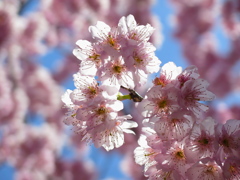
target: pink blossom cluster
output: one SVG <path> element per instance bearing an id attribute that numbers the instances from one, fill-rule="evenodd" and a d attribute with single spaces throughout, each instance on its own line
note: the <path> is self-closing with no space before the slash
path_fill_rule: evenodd
<path id="1" fill-rule="evenodd" d="M 137 0 L 132 1 L 120 0 L 114 1 L 106 0 L 102 1 L 92 0 L 87 1 L 65 0 L 34 1 L 30 0 L 0 0 L 0 7 L 0 120 L 0 171 L 6 164 L 15 169 L 14 179 L 21 180 L 27 180 L 66 179 L 68 180 L 79 179 L 79 174 L 85 179 L 96 179 L 99 175 L 96 170 L 95 165 L 90 158 L 86 157 L 89 150 L 73 133 L 68 133 L 68 129 L 64 125 L 63 120 L 65 116 L 66 110 L 62 108 L 63 104 L 61 98 L 64 89 L 63 85 L 68 77 L 78 70 L 79 65 L 72 53 L 72 49 L 77 38 L 91 38 L 86 29 L 98 19 L 103 20 L 110 24 L 116 23 L 120 17 L 131 12 L 137 18 L 139 22 L 150 22 L 157 27 L 159 23 L 157 19 L 152 14 L 149 7 L 152 5 L 152 1 L 147 1 L 141 2 Z M 118 133 L 119 127 L 129 126 L 130 122 L 126 121 L 131 116 L 116 116 L 117 112 L 121 108 L 122 103 L 110 98 L 108 100 L 112 105 L 107 106 L 107 110 L 113 107 L 112 111 L 108 113 L 108 117 L 117 117 L 116 133 Z M 70 146 L 78 156 L 74 161 L 63 159 L 62 152 L 65 146 Z M 50 54 L 56 49 L 60 57 L 54 58 Z M 151 42 L 161 42 L 161 38 L 154 38 Z M 158 36 L 159 32 L 155 32 L 152 36 Z M 142 11 L 146 16 L 140 16 Z M 108 93 L 116 93 L 114 90 Z M 35 122 L 39 118 L 41 122 Z M 108 126 L 114 126 L 113 123 Z M 122 137 L 121 131 L 119 137 Z M 35 5 L 38 7 L 31 7 Z M 101 114 L 101 107 L 99 111 Z"/>
<path id="2" fill-rule="evenodd" d="M 103 146 L 106 150 L 110 150 L 116 147 L 120 147 L 124 141 L 123 132 L 130 133 L 134 133 L 128 128 L 137 127 L 136 122 L 129 121 L 131 115 L 119 116 L 118 114 L 123 108 L 123 104 L 119 99 L 122 97 L 119 93 L 120 88 L 131 89 L 142 86 L 146 83 L 148 74 L 159 71 L 160 60 L 154 55 L 155 47 L 148 41 L 154 30 L 151 25 L 137 25 L 133 14 L 120 19 L 117 27 L 113 28 L 101 21 L 97 22 L 96 26 L 90 26 L 89 30 L 92 35 L 93 41 L 81 40 L 77 41 L 78 48 L 73 50 L 73 54 L 80 60 L 80 68 L 78 73 L 73 75 L 76 89 L 74 91 L 68 90 L 62 98 L 66 106 L 69 110 L 68 116 L 65 122 L 67 124 L 73 125 L 76 132 L 80 134 L 80 139 L 93 142 L 96 147 Z"/>
<path id="3" fill-rule="evenodd" d="M 135 162 L 144 166 L 144 170 L 145 176 L 151 180 L 156 179 L 189 179 L 193 180 L 202 179 L 238 179 L 240 176 L 240 121 L 233 119 L 229 120 L 224 124 L 219 123 L 211 117 L 204 118 L 203 114 L 208 108 L 202 101 L 210 101 L 214 99 L 215 95 L 206 89 L 209 84 L 204 80 L 199 77 L 196 67 L 191 66 L 182 71 L 181 68 L 170 62 L 164 65 L 161 70 L 160 76 L 154 79 L 154 85 L 148 90 L 144 99 L 139 105 L 138 110 L 144 115 L 143 125 L 143 133 L 138 140 L 139 146 L 134 150 Z"/>

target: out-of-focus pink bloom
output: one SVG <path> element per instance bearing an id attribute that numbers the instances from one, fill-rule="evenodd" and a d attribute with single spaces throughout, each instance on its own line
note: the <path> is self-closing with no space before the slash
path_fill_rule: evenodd
<path id="1" fill-rule="evenodd" d="M 62 136 L 59 135 L 54 127 L 49 125 L 44 125 L 40 127 L 34 127 L 30 125 L 22 125 L 20 121 L 19 123 L 11 123 L 12 127 L 8 129 L 6 127 L 4 130 L 5 132 L 0 144 L 1 148 L 1 153 L 6 158 L 2 160 L 7 160 L 12 166 L 19 170 L 24 172 L 31 168 L 34 171 L 48 175 L 53 173 L 55 167 L 53 163 L 54 163 L 54 159 L 61 146 L 62 146 L 62 142 L 57 139 Z"/>
<path id="2" fill-rule="evenodd" d="M 3 8 L 2 6 L 3 2 L 1 2 L 0 7 L 0 20 L 1 18 L 0 26 L 1 31 L 0 40 L 0 46 L 2 49 L 2 46 L 6 43 L 9 38 L 11 34 L 12 29 L 10 20 L 9 15 Z"/>
<path id="3" fill-rule="evenodd" d="M 6 72 L 4 68 L 1 64 L 0 69 L 0 99 L 1 97 L 0 106 L 0 116 L 1 124 L 5 123 L 11 120 L 4 118 L 10 114 L 14 107 L 14 104 L 11 95 L 11 87 L 12 89 L 10 82 L 8 81 Z M 7 121 L 4 121 L 5 120 Z"/>
<path id="4" fill-rule="evenodd" d="M 86 160 L 84 161 L 77 160 L 71 161 L 67 161 L 59 159 L 56 159 L 55 162 L 55 171 L 50 177 L 50 179 L 57 180 L 78 180 L 80 176 L 82 179 L 95 180 L 97 177 L 97 173 L 96 169 L 91 161 Z"/>
<path id="5" fill-rule="evenodd" d="M 129 176 L 135 180 L 146 180 L 146 178 L 143 173 L 143 169 L 142 166 L 138 165 L 134 160 L 134 154 L 131 152 L 127 152 L 124 156 L 124 158 L 121 163 L 121 169 L 125 174 Z"/>
<path id="6" fill-rule="evenodd" d="M 229 36 L 233 39 L 239 38 L 240 32 L 240 23 L 238 22 L 236 14 L 239 12 L 238 6 L 239 8 L 239 2 L 235 1 L 227 1 L 223 3 L 222 7 L 221 11 L 222 9 L 223 25 L 224 25 L 225 29 Z"/>
<path id="7" fill-rule="evenodd" d="M 57 83 L 52 79 L 51 75 L 45 68 L 34 65 L 30 63 L 26 66 L 26 70 L 24 73 L 23 81 L 24 85 L 24 88 L 29 98 L 30 102 L 30 106 L 29 106 L 31 110 L 46 116 L 52 115 L 52 113 L 57 111 L 60 107 L 61 103 L 60 96 L 61 98 L 61 90 Z"/>
<path id="8" fill-rule="evenodd" d="M 18 28 L 20 31 L 20 33 L 18 35 L 18 45 L 24 47 L 24 51 L 22 51 L 22 54 L 26 55 L 24 56 L 29 56 L 38 54 L 42 54 L 46 52 L 46 45 L 43 44 L 43 40 L 46 35 L 48 32 L 48 23 L 44 17 L 43 14 L 39 14 L 42 12 L 37 12 L 39 13 L 32 13 L 31 16 L 23 18 L 20 19 L 21 23 Z"/>
<path id="9" fill-rule="evenodd" d="M 46 174 L 45 174 L 42 172 L 38 170 L 26 169 L 22 169 L 24 170 L 18 170 L 15 175 L 15 179 L 18 180 L 30 180 L 34 179 L 39 180 L 45 180 L 47 178 Z"/>

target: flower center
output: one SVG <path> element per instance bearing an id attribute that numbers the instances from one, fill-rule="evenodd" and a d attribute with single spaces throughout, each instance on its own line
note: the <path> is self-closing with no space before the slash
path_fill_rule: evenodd
<path id="1" fill-rule="evenodd" d="M 230 145 L 229 140 L 227 139 L 223 139 L 222 141 L 222 145 L 226 147 L 229 147 Z"/>
<path id="2" fill-rule="evenodd" d="M 160 86 L 165 87 L 167 83 L 165 76 L 161 77 L 163 76 L 159 77 L 160 78 L 156 77 L 153 81 L 154 85 L 158 86 L 156 85 L 162 85 Z"/>
<path id="3" fill-rule="evenodd" d="M 204 138 L 197 141 L 202 145 L 208 145 L 209 144 L 209 140 L 206 138 Z"/>
<path id="4" fill-rule="evenodd" d="M 184 159 L 185 157 L 184 152 L 181 150 L 180 150 L 175 153 L 175 157 L 178 159 Z"/>
<path id="5" fill-rule="evenodd" d="M 112 35 L 108 35 L 107 39 L 107 43 L 112 47 L 117 50 L 121 49 L 120 48 L 120 47 L 115 38 L 112 37 Z"/>
<path id="6" fill-rule="evenodd" d="M 114 66 L 113 67 L 113 72 L 117 74 L 120 74 L 122 72 L 123 68 L 122 66 L 116 65 Z"/>
<path id="7" fill-rule="evenodd" d="M 92 58 L 92 61 L 96 63 L 98 65 L 99 65 L 101 58 L 100 60 L 100 55 L 96 53 L 95 53 L 90 56 L 89 57 L 91 60 Z"/>
<path id="8" fill-rule="evenodd" d="M 206 173 L 211 174 L 215 173 L 213 172 L 216 171 L 216 168 L 212 165 L 211 165 L 207 166 L 207 168 Z"/>
<path id="9" fill-rule="evenodd" d="M 137 40 L 137 33 L 133 32 L 130 36 L 129 38 L 135 40 Z"/>
<path id="10" fill-rule="evenodd" d="M 106 108 L 105 107 L 101 107 L 97 109 L 96 112 L 97 115 L 103 115 L 107 113 L 108 112 Z"/>
<path id="11" fill-rule="evenodd" d="M 92 87 L 88 87 L 88 93 L 90 97 L 94 97 L 97 93 L 97 91 L 96 87 L 90 86 Z"/>
<path id="12" fill-rule="evenodd" d="M 235 175 L 237 172 L 238 171 L 236 167 L 232 165 L 229 166 L 229 172 L 230 170 L 231 174 Z"/>
<path id="13" fill-rule="evenodd" d="M 174 128 L 180 121 L 180 120 L 175 118 L 174 117 L 171 121 L 171 122 Z"/>
<path id="14" fill-rule="evenodd" d="M 137 64 L 142 64 L 143 62 L 143 60 L 137 56 L 134 56 L 134 59 Z"/>
<path id="15" fill-rule="evenodd" d="M 158 105 L 159 110 L 160 109 L 162 109 L 166 108 L 167 104 L 167 100 L 165 99 L 161 100 L 160 100 L 157 105 Z"/>

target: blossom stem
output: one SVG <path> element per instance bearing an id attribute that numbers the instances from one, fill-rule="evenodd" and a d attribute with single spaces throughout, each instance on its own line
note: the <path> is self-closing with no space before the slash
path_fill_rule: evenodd
<path id="1" fill-rule="evenodd" d="M 120 87 L 127 90 L 131 93 L 129 94 L 131 98 L 129 99 L 131 99 L 135 102 L 141 102 L 143 99 L 144 98 L 135 91 L 135 90 L 128 88 L 127 88 L 123 86 Z"/>
<path id="2" fill-rule="evenodd" d="M 131 99 L 131 97 L 128 93 L 128 95 L 119 95 L 117 96 L 117 100 L 118 100 L 122 101 L 127 99 Z"/>

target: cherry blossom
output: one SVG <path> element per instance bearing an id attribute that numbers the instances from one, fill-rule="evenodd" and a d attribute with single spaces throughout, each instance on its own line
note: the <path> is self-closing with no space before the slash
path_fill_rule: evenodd
<path id="1" fill-rule="evenodd" d="M 160 86 L 154 86 L 148 91 L 145 98 L 141 103 L 140 105 L 144 108 L 144 111 L 142 112 L 145 117 L 151 117 L 155 115 L 160 117 L 165 115 L 170 114 L 179 108 L 179 106 L 177 103 L 177 94 L 174 88 L 175 87 L 168 86 L 163 88 Z"/>
<path id="2" fill-rule="evenodd" d="M 137 42 L 148 41 L 154 30 L 154 28 L 149 24 L 145 25 L 137 25 L 136 21 L 135 20 L 134 16 L 130 15 L 126 17 L 122 17 L 119 22 L 118 26 L 120 27 L 120 32 L 124 35 L 128 37 L 130 39 L 137 41 Z"/>
<path id="3" fill-rule="evenodd" d="M 119 90 L 120 86 L 123 86 L 127 88 L 134 88 L 135 85 L 134 84 L 132 72 L 127 69 L 125 65 L 122 57 L 121 56 L 119 57 L 114 57 L 106 63 L 105 67 L 105 73 L 104 71 L 99 79 L 104 83 L 102 84 L 112 85 L 118 87 Z"/>
<path id="4" fill-rule="evenodd" d="M 228 120 L 225 124 L 217 124 L 215 131 L 216 131 L 216 139 L 219 145 L 219 148 L 217 152 L 217 159 L 221 162 L 222 162 L 229 156 L 234 156 L 237 158 L 239 158 L 240 157 L 239 150 L 240 146 L 239 141 L 240 133 L 239 129 L 240 125 L 240 121 L 238 120 L 230 119 L 232 120 Z"/>
<path id="5" fill-rule="evenodd" d="M 207 90 L 206 89 L 209 84 L 204 80 L 202 79 L 198 79 L 194 80 L 190 80 L 186 81 L 181 89 L 181 94 L 179 97 L 178 101 L 180 105 L 187 108 L 193 112 L 196 116 L 199 116 L 202 111 L 206 111 L 208 109 L 207 105 L 201 103 L 198 101 L 210 101 L 214 99 L 215 97 L 215 95 L 211 92 Z"/>
<path id="6" fill-rule="evenodd" d="M 194 180 L 201 179 L 205 180 L 212 179 L 216 179 L 223 180 L 222 171 L 221 167 L 214 161 L 208 158 L 206 158 L 196 163 L 191 167 L 188 170 L 186 174 L 186 176 L 190 179 Z"/>
<path id="7" fill-rule="evenodd" d="M 224 178 L 227 179 L 231 179 L 231 180 L 240 178 L 240 160 L 235 158 L 236 157 L 229 157 L 225 162 L 223 168 L 222 166 L 223 174 Z"/>
<path id="8" fill-rule="evenodd" d="M 73 54 L 80 60 L 81 60 L 80 68 L 80 72 L 84 75 L 88 75 L 95 76 L 97 72 L 97 69 L 101 67 L 102 59 L 101 61 L 100 54 L 97 53 L 93 46 L 89 41 L 85 40 L 79 40 L 75 43 L 77 44 L 79 48 L 75 48 L 73 51 Z"/>
<path id="9" fill-rule="evenodd" d="M 134 151 L 135 161 L 137 164 L 144 165 L 144 169 L 145 173 L 148 169 L 148 168 L 156 164 L 157 163 L 154 159 L 154 158 L 158 153 L 159 152 L 155 152 L 155 150 L 151 148 L 151 147 L 147 145 L 147 141 L 146 139 L 147 137 L 143 135 L 141 135 L 138 141 L 138 143 L 140 146 L 141 147 L 137 147 Z"/>
<path id="10" fill-rule="evenodd" d="M 154 84 L 156 85 L 160 85 L 164 87 L 165 86 L 170 83 L 172 83 L 172 81 L 176 80 L 176 77 L 182 72 L 182 68 L 181 67 L 177 67 L 174 63 L 175 62 L 169 62 L 165 64 L 161 67 L 160 77 L 156 77 L 153 81 Z"/>
<path id="11" fill-rule="evenodd" d="M 200 122 L 199 124 L 195 123 L 192 129 L 191 134 L 189 137 L 189 142 L 187 142 L 188 146 L 187 148 L 195 154 L 196 159 L 201 158 L 209 157 L 212 158 L 216 152 L 215 148 L 216 144 L 215 139 L 215 126 L 216 124 L 214 120 L 210 117 L 208 117 L 208 118 Z"/>

